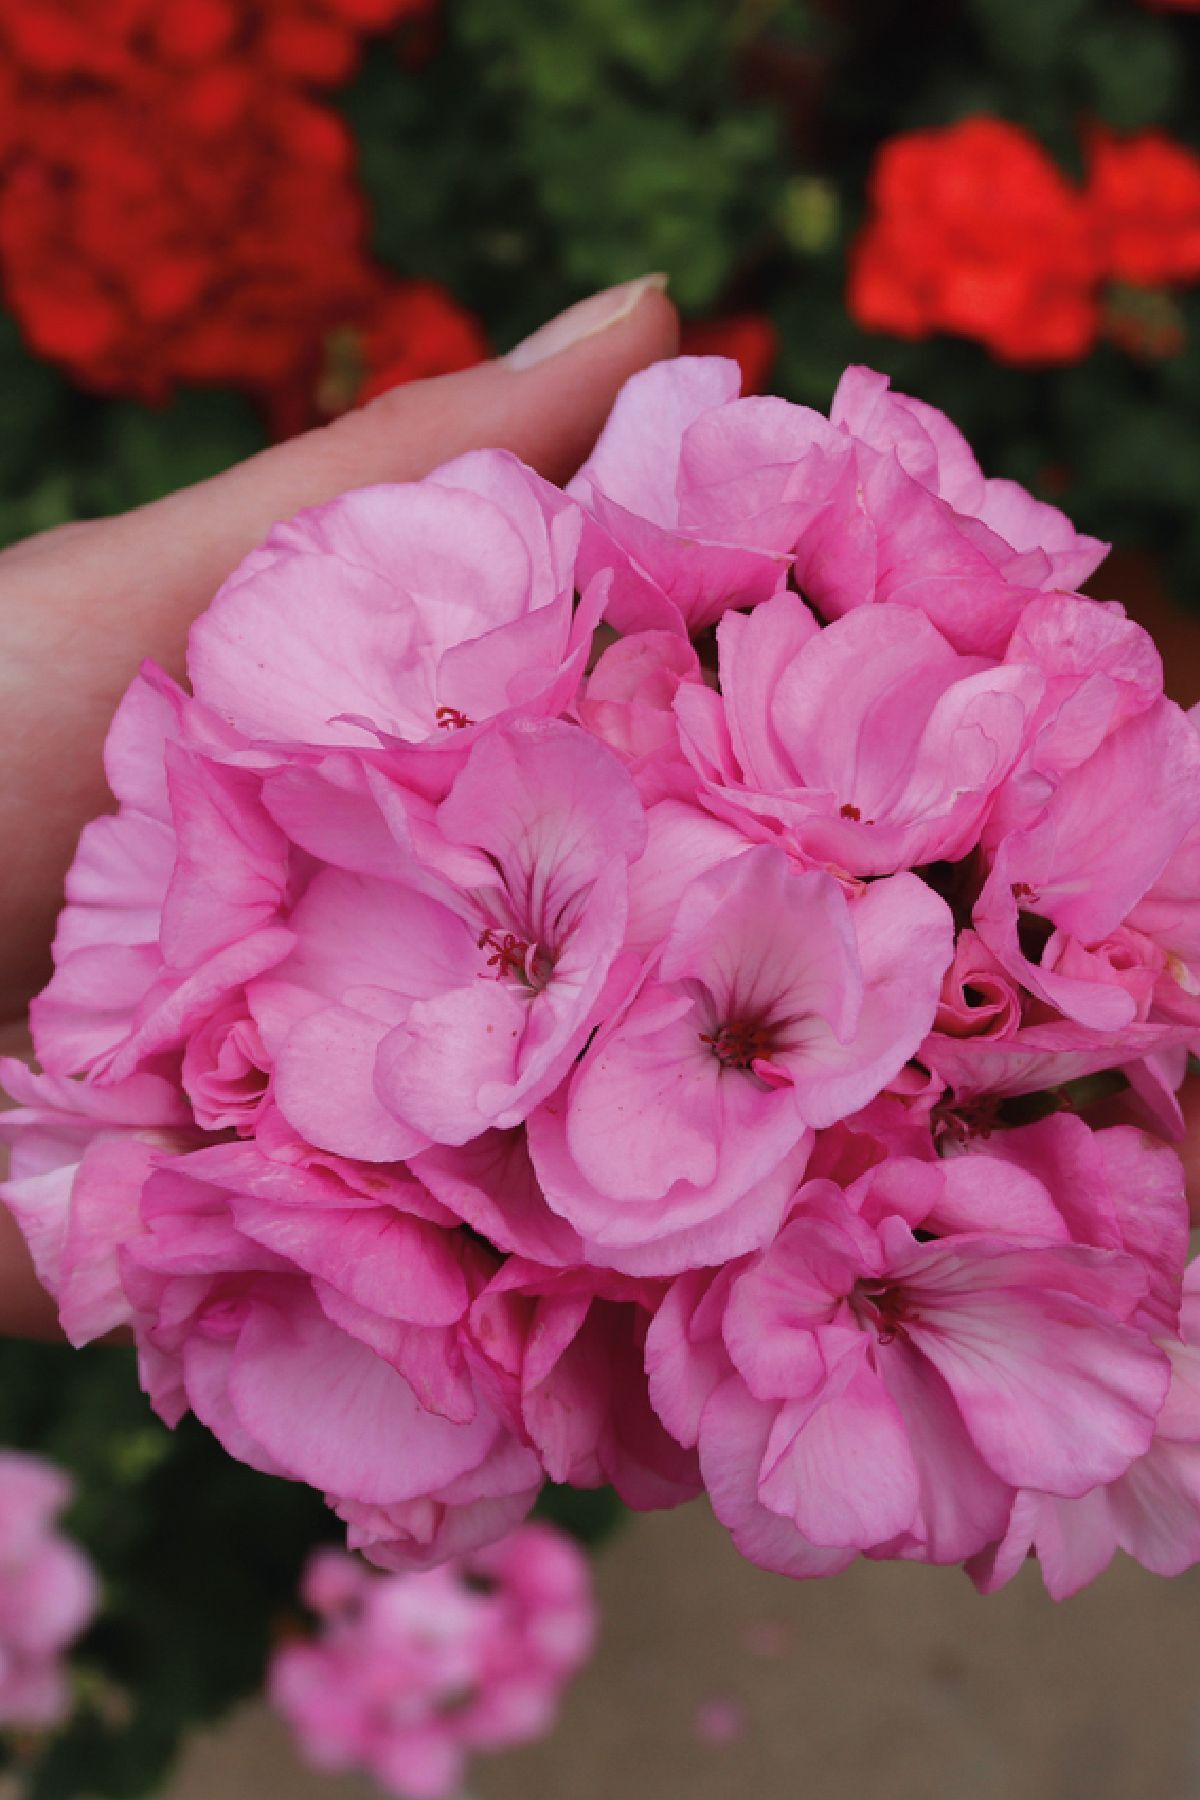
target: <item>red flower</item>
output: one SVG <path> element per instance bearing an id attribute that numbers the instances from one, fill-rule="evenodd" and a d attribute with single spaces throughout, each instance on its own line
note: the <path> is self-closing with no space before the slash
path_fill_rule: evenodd
<path id="1" fill-rule="evenodd" d="M 401 383 L 471 366 L 487 358 L 490 350 L 478 320 L 435 283 L 415 280 L 386 283 L 372 299 L 363 318 L 360 342 L 365 375 L 357 397 L 359 404 Z"/>
<path id="2" fill-rule="evenodd" d="M 1125 139 L 1098 129 L 1089 141 L 1089 174 L 1087 196 L 1094 213 L 1103 273 L 1115 280 L 1143 286 L 1200 280 L 1200 158 L 1162 133 L 1150 131 Z"/>
<path id="3" fill-rule="evenodd" d="M 39 101 L 24 108 L 21 140 L 9 157 L 0 192 L 0 259 L 8 301 L 37 352 L 66 364 L 83 385 L 151 400 L 165 397 L 178 381 L 231 383 L 261 392 L 289 379 L 316 338 L 351 307 L 372 279 L 364 258 L 365 211 L 352 179 L 352 145 L 340 119 L 304 95 L 231 64 L 126 90 L 118 106 L 107 93 Z"/>
<path id="4" fill-rule="evenodd" d="M 479 363 L 491 353 L 478 320 L 437 283 L 376 275 L 312 353 L 302 378 L 277 387 L 267 398 L 268 415 L 276 437 L 285 437 L 336 416 L 406 382 L 447 373 Z"/>
<path id="5" fill-rule="evenodd" d="M 316 85 L 337 86 L 353 75 L 363 37 L 389 30 L 403 21 L 421 19 L 431 13 L 436 0 L 259 0 L 253 10 L 260 15 L 258 54 L 274 71 L 289 78 Z M 192 0 L 176 0 L 176 5 L 189 6 Z"/>
<path id="6" fill-rule="evenodd" d="M 760 313 L 743 313 L 726 317 L 685 322 L 682 333 L 681 351 L 689 355 L 718 355 L 733 358 L 742 367 L 742 393 L 753 394 L 764 392 L 778 352 L 778 335 L 772 322 Z"/>
<path id="7" fill-rule="evenodd" d="M 863 327 L 915 338 L 942 329 L 982 341 L 1000 359 L 1020 363 L 1072 361 L 1087 353 L 1097 333 L 1097 252 L 1089 207 L 1036 142 L 1019 128 L 995 119 L 974 118 L 944 129 L 913 132 L 886 143 L 877 156 L 870 183 L 871 214 L 852 252 L 848 301 L 852 313 Z"/>
<path id="8" fill-rule="evenodd" d="M 291 81 L 322 87 L 341 85 L 353 72 L 363 37 L 430 14 L 437 0 L 103 0 L 35 0 L 0 0 L 0 36 L 15 63 L 42 79 L 84 75 L 107 81 L 125 82 L 139 68 L 188 68 L 212 59 L 231 56 Z"/>
<path id="9" fill-rule="evenodd" d="M 367 218 L 354 170 L 354 145 L 341 118 L 308 91 L 351 73 L 362 35 L 430 11 L 431 0 L 108 0 L 101 9 L 91 0 L 0 0 L 0 277 L 5 295 L 32 346 L 93 389 L 160 401 L 180 382 L 234 385 L 257 395 L 277 422 L 304 423 L 318 411 L 314 390 L 329 345 L 350 328 L 367 333 L 357 365 L 389 381 L 461 366 L 485 353 L 475 322 L 432 285 L 395 283 L 366 254 Z"/>

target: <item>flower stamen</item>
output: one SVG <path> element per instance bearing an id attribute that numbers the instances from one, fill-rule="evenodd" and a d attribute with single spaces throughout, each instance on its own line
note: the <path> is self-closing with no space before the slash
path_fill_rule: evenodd
<path id="1" fill-rule="evenodd" d="M 908 1305 L 903 1289 L 899 1286 L 880 1282 L 860 1282 L 856 1283 L 850 1299 L 851 1309 L 861 1329 L 874 1332 L 878 1344 L 885 1347 L 898 1339 L 907 1340 L 905 1321 L 918 1318 Z"/>
<path id="2" fill-rule="evenodd" d="M 449 706 L 439 706 L 435 714 L 438 729 L 447 730 L 461 730 L 470 726 L 475 722 L 459 709 Z"/>
<path id="3" fill-rule="evenodd" d="M 761 1023 L 735 1022 L 720 1026 L 713 1033 L 700 1033 L 700 1041 L 711 1048 L 718 1061 L 725 1067 L 742 1070 L 750 1070 L 755 1062 L 769 1059 L 773 1046 L 771 1028 Z"/>
<path id="4" fill-rule="evenodd" d="M 496 980 L 510 975 L 525 979 L 530 946 L 527 941 L 521 939 L 511 932 L 500 933 L 490 926 L 479 935 L 478 942 L 479 949 L 490 949 L 492 953 L 486 958 L 486 967 L 496 969 Z"/>

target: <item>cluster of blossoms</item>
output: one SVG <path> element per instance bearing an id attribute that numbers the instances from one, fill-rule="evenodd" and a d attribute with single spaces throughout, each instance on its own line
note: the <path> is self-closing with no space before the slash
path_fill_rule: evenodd
<path id="1" fill-rule="evenodd" d="M 1176 312 L 1168 300 L 1171 287 L 1200 280 L 1200 159 L 1186 147 L 1153 130 L 1124 138 L 1097 127 L 1086 140 L 1087 182 L 1076 188 L 1028 132 L 996 118 L 973 117 L 951 127 L 916 131 L 888 141 L 877 155 L 870 182 L 871 212 L 851 254 L 848 305 L 862 326 L 913 338 L 944 330 L 981 341 L 1000 359 L 1016 363 L 1068 362 L 1085 356 L 1102 333 L 1143 354 L 1165 354 L 1181 346 Z"/>
<path id="2" fill-rule="evenodd" d="M 564 493 L 503 452 L 471 452 L 416 484 L 363 489 L 279 526 L 228 580 L 190 635 L 190 694 L 148 665 L 117 711 L 105 755 L 119 810 L 84 830 L 55 944 L 56 974 L 31 1011 L 40 1074 L 10 1061 L 12 1176 L 4 1191 L 74 1342 L 130 1326 L 152 1405 L 169 1422 L 191 1408 L 236 1458 L 325 1491 L 357 1547 L 388 1569 L 423 1567 L 498 1538 L 527 1512 L 543 1481 L 612 1486 L 634 1508 L 669 1507 L 703 1490 L 747 1557 L 796 1576 L 835 1572 L 859 1555 L 963 1563 L 990 1587 L 1034 1545 L 1054 1593 L 1070 1592 L 1123 1547 L 1164 1573 L 1200 1559 L 1199 1383 L 1175 1097 L 1200 1022 L 1200 732 L 1164 693 L 1154 644 L 1120 609 L 1076 594 L 1106 550 L 1011 482 L 986 479 L 950 421 L 863 368 L 846 372 L 828 417 L 774 398 L 740 398 L 734 363 L 684 357 L 627 383 L 590 459 Z M 1063 1085 L 1107 1071 L 1123 1122 L 1086 1120 Z"/>
<path id="3" fill-rule="evenodd" d="M 314 1553 L 304 1575 L 301 1598 L 321 1622 L 317 1639 L 286 1643 L 273 1657 L 268 1680 L 269 1698 L 290 1724 L 305 1758 L 318 1767 L 331 1770 L 366 1769 L 386 1791 L 415 1800 L 437 1800 L 460 1793 L 468 1756 L 540 1738 L 552 1727 L 562 1691 L 591 1654 L 596 1625 L 588 1558 L 565 1534 L 546 1524 L 527 1524 L 489 1548 L 422 1573 L 380 1575 L 367 1570 L 359 1559 L 329 1549 Z"/>
<path id="4" fill-rule="evenodd" d="M 96 1607 L 97 1589 L 92 1567 L 79 1549 L 59 1533 L 55 1521 L 70 1497 L 69 1481 L 56 1467 L 30 1455 L 0 1450 L 0 1726 L 36 1729 L 57 1724 L 69 1710 L 69 1689 L 62 1655 L 90 1622 Z"/>
<path id="5" fill-rule="evenodd" d="M 357 379 L 398 378 L 466 366 L 486 352 L 477 322 L 438 287 L 401 281 L 381 270 L 366 252 L 367 224 L 350 134 L 317 89 L 351 75 L 363 35 L 430 11 L 426 0 L 122 0 L 103 11 L 77 0 L 30 7 L 21 0 L 0 0 L 0 278 L 5 298 L 33 348 L 94 390 L 160 401 L 179 383 L 230 384 L 282 408 L 281 428 L 298 422 L 296 396 L 318 389 L 331 342 L 353 335 Z"/>

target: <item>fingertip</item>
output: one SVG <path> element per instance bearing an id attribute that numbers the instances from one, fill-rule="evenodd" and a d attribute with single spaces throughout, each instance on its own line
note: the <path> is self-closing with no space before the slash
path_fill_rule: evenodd
<path id="1" fill-rule="evenodd" d="M 561 357 L 565 351 L 578 352 L 586 345 L 632 345 L 634 355 L 653 358 L 661 353 L 654 342 L 656 322 L 664 328 L 672 349 L 677 338 L 677 322 L 672 304 L 656 309 L 652 302 L 664 300 L 669 278 L 664 272 L 653 272 L 590 295 L 573 304 L 531 333 L 501 359 L 509 369 L 524 372 Z"/>
<path id="2" fill-rule="evenodd" d="M 569 477 L 587 456 L 622 386 L 633 374 L 655 362 L 675 356 L 679 346 L 680 322 L 661 277 L 646 277 L 639 282 L 633 304 L 621 308 L 599 327 L 592 327 L 533 361 L 507 359 L 502 366 L 510 384 L 506 398 L 508 420 L 514 439 L 508 445 L 551 480 L 562 481 Z"/>

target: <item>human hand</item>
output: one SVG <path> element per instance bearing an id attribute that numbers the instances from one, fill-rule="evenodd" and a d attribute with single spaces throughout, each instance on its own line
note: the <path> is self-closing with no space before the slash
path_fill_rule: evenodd
<path id="1" fill-rule="evenodd" d="M 0 893 L 0 1024 L 16 1021 L 49 972 L 49 948 L 65 874 L 82 824 L 111 806 L 100 759 L 104 737 L 116 703 L 146 657 L 181 677 L 188 628 L 226 576 L 276 521 L 347 490 L 380 481 L 414 479 L 469 448 L 508 447 L 550 479 L 563 480 L 585 459 L 621 385 L 636 370 L 676 351 L 679 325 L 658 277 L 649 277 L 591 297 L 549 323 L 503 360 L 391 391 L 334 423 L 262 453 L 223 474 L 119 517 L 60 527 L 0 552 L 0 742 L 5 778 L 0 794 L 0 841 L 5 871 Z M 36 1283 L 20 1233 L 0 1205 L 0 1334 L 45 1335 L 54 1330 L 54 1306 Z"/>
<path id="2" fill-rule="evenodd" d="M 49 946 L 65 874 L 82 824 L 111 805 L 101 766 L 101 747 L 115 705 L 145 657 L 182 676 L 187 629 L 226 576 L 277 520 L 353 488 L 381 481 L 414 479 L 468 448 L 507 447 L 551 479 L 564 480 L 585 457 L 623 381 L 638 368 L 675 352 L 677 317 L 654 277 L 595 295 L 556 319 L 503 360 L 396 389 L 332 424 L 259 454 L 227 472 L 119 517 L 59 527 L 0 552 L 0 738 L 5 778 L 0 794 L 0 841 L 5 867 L 0 899 L 0 1021 L 17 1016 L 49 973 Z"/>

